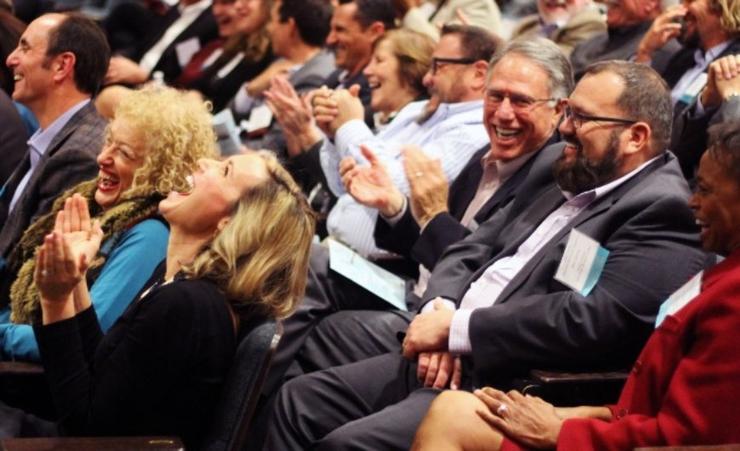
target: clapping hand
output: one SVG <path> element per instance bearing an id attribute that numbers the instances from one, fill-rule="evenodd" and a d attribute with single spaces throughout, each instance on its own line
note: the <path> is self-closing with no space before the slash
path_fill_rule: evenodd
<path id="1" fill-rule="evenodd" d="M 346 190 L 358 203 L 379 210 L 381 214 L 387 217 L 392 217 L 399 213 L 403 205 L 404 199 L 403 195 L 394 184 L 384 166 L 370 149 L 362 145 L 360 149 L 363 155 L 371 165 L 362 167 L 357 165 L 353 157 L 345 157 L 340 163 L 340 174 Z"/>
<path id="2" fill-rule="evenodd" d="M 290 156 L 294 157 L 321 140 L 321 133 L 317 128 L 314 120 L 310 103 L 310 97 L 301 97 L 284 76 L 276 76 L 271 81 L 271 88 L 263 93 L 266 102 L 283 131 Z"/>
<path id="3" fill-rule="evenodd" d="M 442 169 L 440 161 L 429 157 L 417 146 L 405 146 L 404 151 L 404 167 L 410 188 L 410 205 L 413 216 L 421 228 L 437 215 L 448 211 L 447 202 L 448 204 L 449 183 Z"/>
<path id="4" fill-rule="evenodd" d="M 702 105 L 706 108 L 711 108 L 718 107 L 720 103 L 731 96 L 740 94 L 740 55 L 728 55 L 717 60 L 711 63 L 708 72 L 708 78 L 706 86 L 702 93 L 701 98 Z"/>
<path id="5" fill-rule="evenodd" d="M 78 193 L 66 200 L 64 209 L 57 214 L 54 231 L 45 237 L 44 242 L 37 253 L 35 280 L 43 301 L 54 303 L 61 303 L 69 299 L 75 286 L 82 281 L 89 265 L 97 253 L 103 236 L 99 223 L 91 223 L 86 201 Z"/>

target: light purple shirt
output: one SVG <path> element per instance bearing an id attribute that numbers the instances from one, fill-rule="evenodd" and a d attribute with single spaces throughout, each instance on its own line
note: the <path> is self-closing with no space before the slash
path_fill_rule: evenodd
<path id="1" fill-rule="evenodd" d="M 12 212 L 37 166 L 40 160 L 48 148 L 54 138 L 77 112 L 90 102 L 89 98 L 76 104 L 61 115 L 55 120 L 45 129 L 39 129 L 31 136 L 27 142 L 30 148 L 30 168 L 21 180 L 14 193 L 9 206 L 9 213 Z"/>

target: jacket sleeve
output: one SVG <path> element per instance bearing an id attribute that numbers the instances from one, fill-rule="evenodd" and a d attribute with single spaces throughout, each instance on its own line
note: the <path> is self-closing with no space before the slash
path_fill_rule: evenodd
<path id="1" fill-rule="evenodd" d="M 558 449 L 601 450 L 631 449 L 640 446 L 735 443 L 740 442 L 740 435 L 736 422 L 736 411 L 740 398 L 737 382 L 740 378 L 740 357 L 735 336 L 740 327 L 740 285 L 736 275 L 733 280 L 725 280 L 714 291 L 718 292 L 697 315 L 694 330 L 687 334 L 686 350 L 666 350 L 683 355 L 671 377 L 665 394 L 655 415 L 626 414 L 610 422 L 587 419 L 568 420 L 564 423 L 558 442 Z M 648 391 L 649 386 L 639 388 Z"/>

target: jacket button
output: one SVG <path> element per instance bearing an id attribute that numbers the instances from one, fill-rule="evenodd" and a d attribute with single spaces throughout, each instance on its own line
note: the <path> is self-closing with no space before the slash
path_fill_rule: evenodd
<path id="1" fill-rule="evenodd" d="M 642 362 L 639 360 L 637 360 L 634 365 L 632 371 L 633 373 L 638 374 L 640 371 L 642 367 Z"/>

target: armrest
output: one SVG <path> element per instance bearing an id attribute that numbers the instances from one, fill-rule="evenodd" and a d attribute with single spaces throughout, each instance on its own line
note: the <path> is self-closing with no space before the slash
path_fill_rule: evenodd
<path id="1" fill-rule="evenodd" d="M 46 419 L 53 419 L 55 416 L 50 394 L 43 368 L 40 364 L 14 361 L 2 361 L 0 365 L 0 398 L 7 404 Z"/>
<path id="2" fill-rule="evenodd" d="M 538 370 L 533 370 L 529 373 L 532 380 L 542 384 L 558 384 L 581 383 L 600 383 L 619 382 L 624 383 L 629 373 L 620 371 L 616 372 L 584 373 L 566 373 Z"/>
<path id="3" fill-rule="evenodd" d="M 541 370 L 532 370 L 527 378 L 516 381 L 515 388 L 523 393 L 538 396 L 558 406 L 597 405 L 611 404 L 616 402 L 629 373 L 620 371 L 597 373 L 565 373 Z"/>
<path id="4" fill-rule="evenodd" d="M 144 450 L 155 450 L 180 451 L 185 449 L 180 439 L 175 437 L 52 437 L 48 438 L 25 438 L 5 439 L 0 441 L 0 448 L 6 451 L 78 451 L 99 450 L 103 449 L 111 451 Z"/>
<path id="5" fill-rule="evenodd" d="M 8 361 L 6 362 L 0 362 L 0 377 L 23 377 L 43 374 L 43 368 L 40 364 L 25 362 Z"/>

